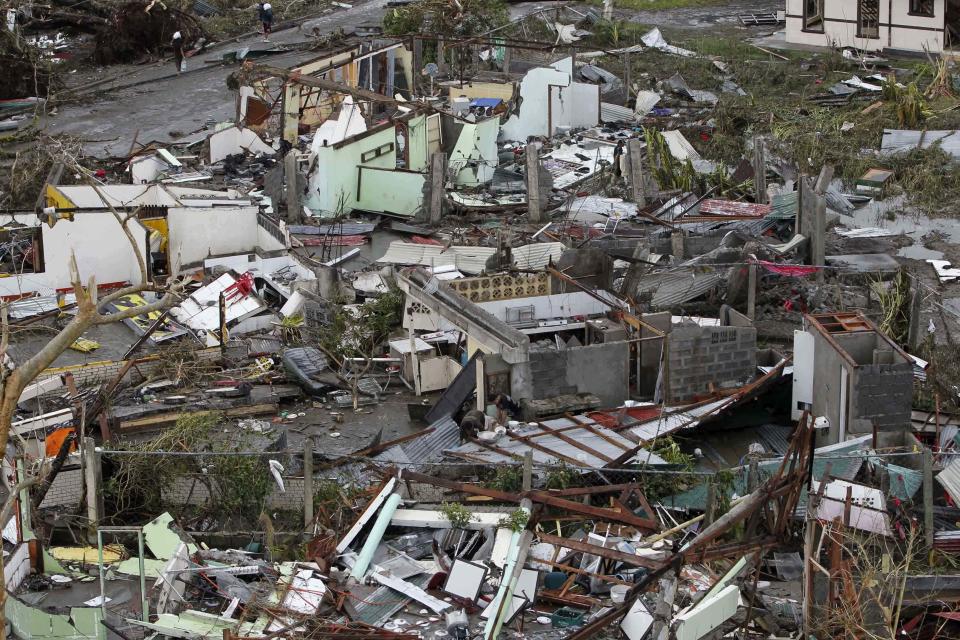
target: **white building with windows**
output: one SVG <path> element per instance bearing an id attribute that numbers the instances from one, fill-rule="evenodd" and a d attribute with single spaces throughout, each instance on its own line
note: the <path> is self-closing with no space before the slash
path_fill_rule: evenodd
<path id="1" fill-rule="evenodd" d="M 941 53 L 955 48 L 960 49 L 960 0 L 786 0 L 786 40 L 790 43 L 830 47 L 850 47 L 870 51 L 884 50 Z"/>

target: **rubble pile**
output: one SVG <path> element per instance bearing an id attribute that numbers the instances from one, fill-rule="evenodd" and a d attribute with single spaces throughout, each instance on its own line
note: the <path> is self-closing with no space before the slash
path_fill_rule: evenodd
<path id="1" fill-rule="evenodd" d="M 960 411 L 954 338 L 960 306 L 956 217 L 934 217 L 929 206 L 950 194 L 913 193 L 934 158 L 952 176 L 957 131 L 924 126 L 953 119 L 955 75 L 947 63 L 906 71 L 897 60 L 851 50 L 837 61 L 787 48 L 797 37 L 789 13 L 783 42 L 763 39 L 782 19 L 758 12 L 738 16 L 740 41 L 726 49 L 658 28 L 638 28 L 574 7 L 535 8 L 490 36 L 476 28 L 464 39 L 442 33 L 446 19 L 473 24 L 469 2 L 428 29 L 396 38 L 369 35 L 211 52 L 209 94 L 232 96 L 198 121 L 164 119 L 164 137 L 138 131 L 115 155 L 50 137 L 0 225 L 0 295 L 3 299 L 3 438 L 5 619 L 19 638 L 377 638 L 704 639 L 948 638 L 959 637 Z M 203 25 L 178 9 L 133 3 L 117 8 L 114 37 L 98 39 L 98 55 L 123 61 L 165 44 L 175 27 L 198 47 Z M 783 115 L 765 110 L 774 98 L 751 94 L 764 84 L 784 84 Z M 390 15 L 405 20 L 446 4 L 432 2 Z M 829 122 L 813 146 L 803 128 Z"/>
<path id="2" fill-rule="evenodd" d="M 206 38 L 202 22 L 194 15 L 160 3 L 139 0 L 118 5 L 106 19 L 107 23 L 96 32 L 93 59 L 97 64 L 105 65 L 138 60 L 146 54 L 156 55 L 168 49 L 174 33 L 178 31 L 182 34 L 184 47 L 190 47 Z"/>

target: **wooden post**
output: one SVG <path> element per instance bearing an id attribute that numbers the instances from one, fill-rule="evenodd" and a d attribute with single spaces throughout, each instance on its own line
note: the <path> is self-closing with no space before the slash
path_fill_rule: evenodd
<path id="1" fill-rule="evenodd" d="M 87 502 L 88 535 L 94 544 L 97 539 L 97 529 L 103 512 L 101 482 L 101 453 L 97 449 L 93 440 L 89 438 L 84 441 L 85 446 L 82 452 L 84 460 L 86 504 Z"/>
<path id="2" fill-rule="evenodd" d="M 430 175 L 431 186 L 430 189 L 430 199 L 428 204 L 429 220 L 431 224 L 439 224 L 442 216 L 445 192 L 446 165 L 447 163 L 446 154 L 438 151 L 433 153 L 431 158 Z"/>
<path id="3" fill-rule="evenodd" d="M 924 522 L 925 540 L 929 553 L 933 553 L 934 535 L 933 504 L 933 494 L 932 453 L 929 447 L 924 447 L 922 454 L 923 486 Z"/>
<path id="4" fill-rule="evenodd" d="M 757 203 L 765 204 L 767 200 L 766 168 L 764 143 L 763 138 L 759 136 L 755 136 L 753 140 L 753 160 L 755 195 L 755 199 Z"/>
<path id="5" fill-rule="evenodd" d="M 225 296 L 222 290 L 219 295 L 218 306 L 219 304 L 219 316 L 220 350 L 222 355 L 226 355 L 228 337 L 227 333 L 226 308 Z"/>
<path id="6" fill-rule="evenodd" d="M 813 234 L 811 239 L 813 265 L 824 267 L 825 261 L 826 212 L 826 198 L 818 194 L 816 197 L 816 204 Z M 817 280 L 818 284 L 823 284 L 825 274 L 823 268 L 817 270 Z"/>
<path id="7" fill-rule="evenodd" d="M 423 42 L 421 38 L 416 36 L 412 36 L 412 54 L 413 58 L 412 63 L 413 68 L 412 72 L 413 80 L 412 94 L 415 96 L 419 94 L 418 86 L 423 66 Z"/>
<path id="8" fill-rule="evenodd" d="M 640 207 L 644 207 L 646 204 L 643 169 L 642 146 L 643 143 L 638 139 L 632 139 L 627 142 L 627 147 L 630 169 L 630 175 L 632 196 L 635 203 Z"/>
<path id="9" fill-rule="evenodd" d="M 540 198 L 540 169 L 539 152 L 540 144 L 535 142 L 528 144 L 525 151 L 526 169 L 526 178 L 528 209 L 528 220 L 533 223 L 539 223 L 543 221 L 543 215 L 542 206 Z"/>
<path id="10" fill-rule="evenodd" d="M 528 492 L 532 490 L 532 476 L 533 454 L 532 449 L 528 449 L 524 456 L 523 467 L 522 486 L 523 492 Z"/>
<path id="11" fill-rule="evenodd" d="M 758 268 L 756 264 L 750 264 L 748 268 L 747 314 L 747 315 L 750 320 L 755 320 L 756 301 L 757 293 L 757 270 Z"/>
<path id="12" fill-rule="evenodd" d="M 303 467 L 304 481 L 304 525 L 306 529 L 312 525 L 314 517 L 314 500 L 313 477 L 313 460 L 314 444 L 312 438 L 307 437 L 304 441 Z"/>

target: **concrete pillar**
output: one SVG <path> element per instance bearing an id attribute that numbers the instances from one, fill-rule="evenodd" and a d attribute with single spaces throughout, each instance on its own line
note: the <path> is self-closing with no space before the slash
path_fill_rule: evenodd
<path id="1" fill-rule="evenodd" d="M 799 185 L 800 192 L 799 217 L 799 232 L 808 238 L 808 250 L 807 263 L 814 265 L 823 265 L 825 261 L 826 198 L 816 193 L 815 189 L 811 187 L 809 178 L 801 177 Z M 818 277 L 822 278 L 822 272 Z"/>
<path id="2" fill-rule="evenodd" d="M 757 281 L 758 277 L 757 270 L 758 268 L 756 264 L 750 264 L 748 268 L 747 314 L 747 315 L 750 320 L 755 320 L 756 301 L 757 293 Z"/>
<path id="3" fill-rule="evenodd" d="M 313 477 L 313 439 L 308 437 L 304 442 L 303 466 L 304 482 L 304 523 L 306 529 L 312 525 L 314 517 L 314 500 Z"/>
<path id="4" fill-rule="evenodd" d="M 502 71 L 505 75 L 510 73 L 511 57 L 511 47 L 508 45 L 504 45 L 504 57 L 502 65 Z"/>
<path id="5" fill-rule="evenodd" d="M 447 161 L 446 154 L 442 152 L 434 152 L 431 158 L 430 173 L 429 177 L 431 185 L 430 190 L 430 198 L 428 204 L 429 222 L 432 224 L 439 224 L 443 213 L 443 208 L 445 192 L 446 174 Z"/>
<path id="6" fill-rule="evenodd" d="M 528 492 L 532 490 L 532 476 L 533 454 L 532 449 L 529 449 L 525 452 L 523 464 L 522 489 L 524 492 Z"/>
<path id="7" fill-rule="evenodd" d="M 299 134 L 300 100 L 300 85 L 289 81 L 284 87 L 283 108 L 283 115 L 282 138 L 294 148 L 297 146 Z"/>
<path id="8" fill-rule="evenodd" d="M 646 206 L 642 152 L 643 143 L 638 139 L 630 139 L 627 144 L 627 149 L 630 169 L 631 191 L 634 202 L 640 207 Z"/>
<path id="9" fill-rule="evenodd" d="M 528 220 L 533 223 L 542 223 L 544 218 L 540 196 L 540 164 L 539 157 L 540 143 L 531 143 L 527 145 L 525 152 L 526 168 L 526 177 L 528 212 Z"/>
<path id="10" fill-rule="evenodd" d="M 101 484 L 102 478 L 101 455 L 93 440 L 88 438 L 84 440 L 84 448 L 82 452 L 84 459 L 84 476 L 87 510 L 87 517 L 89 525 L 88 533 L 91 544 L 95 544 L 97 539 L 97 528 L 103 513 L 102 490 Z"/>
<path id="11" fill-rule="evenodd" d="M 485 362 L 482 354 L 476 358 L 476 400 L 477 404 L 476 409 L 482 412 L 486 410 Z"/>
<path id="12" fill-rule="evenodd" d="M 679 259 L 684 259 L 685 249 L 684 235 L 682 231 L 674 231 L 671 235 L 671 250 L 673 256 Z"/>
<path id="13" fill-rule="evenodd" d="M 337 298 L 339 293 L 338 270 L 336 267 L 331 267 L 323 266 L 314 268 L 313 270 L 317 278 L 317 293 L 326 300 L 333 300 Z"/>

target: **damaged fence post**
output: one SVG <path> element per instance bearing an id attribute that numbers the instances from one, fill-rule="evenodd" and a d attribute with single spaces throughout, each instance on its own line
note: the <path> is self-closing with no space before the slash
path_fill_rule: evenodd
<path id="1" fill-rule="evenodd" d="M 543 217 L 540 188 L 540 163 L 539 158 L 540 144 L 536 142 L 531 142 L 526 146 L 525 154 L 526 179 L 528 214 L 528 221 L 535 223 L 539 223 L 543 221 Z"/>
<path id="2" fill-rule="evenodd" d="M 401 502 L 401 497 L 399 493 L 393 493 L 389 497 L 382 508 L 357 558 L 350 575 L 358 581 L 362 580 L 373 558 L 374 554 L 382 539 L 384 534 Z"/>
<path id="3" fill-rule="evenodd" d="M 760 204 L 766 204 L 767 198 L 766 168 L 764 142 L 762 137 L 755 136 L 753 142 L 753 165 L 754 175 L 755 197 L 756 202 Z"/>
<path id="4" fill-rule="evenodd" d="M 646 196 L 644 186 L 643 163 L 642 151 L 643 143 L 638 139 L 632 139 L 627 142 L 627 147 L 630 170 L 631 191 L 633 199 L 637 206 L 643 208 L 646 204 Z"/>
<path id="5" fill-rule="evenodd" d="M 445 190 L 447 158 L 445 153 L 439 151 L 432 154 L 430 168 L 430 196 L 428 204 L 429 220 L 431 224 L 439 224 L 442 216 Z"/>
<path id="6" fill-rule="evenodd" d="M 313 501 L 314 497 L 313 480 L 313 440 L 308 437 L 304 442 L 303 475 L 304 473 L 304 524 L 306 528 L 310 527 L 314 518 L 314 506 Z"/>

